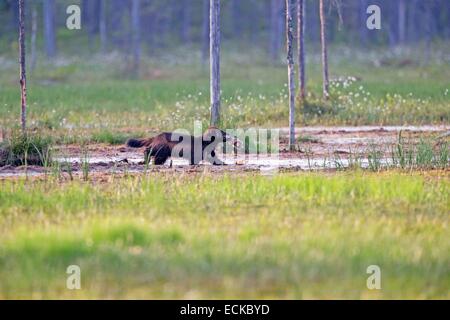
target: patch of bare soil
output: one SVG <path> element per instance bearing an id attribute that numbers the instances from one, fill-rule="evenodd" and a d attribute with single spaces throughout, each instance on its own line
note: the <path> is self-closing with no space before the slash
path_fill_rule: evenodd
<path id="1" fill-rule="evenodd" d="M 295 151 L 288 151 L 288 131 L 285 127 L 280 129 L 280 153 L 268 155 L 246 154 L 223 154 L 219 156 L 228 165 L 224 166 L 213 166 L 209 164 L 203 164 L 196 166 L 190 166 L 184 159 L 169 159 L 164 166 L 145 165 L 143 157 L 143 150 L 130 148 L 124 146 L 113 146 L 102 144 L 93 144 L 82 147 L 78 145 L 59 146 L 55 151 L 55 160 L 60 163 L 62 173 L 67 175 L 69 171 L 73 176 L 81 176 L 83 163 L 88 163 L 90 175 L 106 176 L 120 174 L 137 174 L 145 172 L 156 172 L 193 173 L 206 172 L 219 174 L 224 172 L 239 173 L 251 171 L 256 171 L 269 174 L 274 171 L 310 170 L 323 169 L 333 170 L 351 165 L 355 158 L 359 156 L 362 166 L 366 164 L 369 153 L 375 150 L 380 153 L 381 161 L 389 161 L 391 151 L 397 146 L 400 132 L 403 142 L 412 145 L 416 144 L 422 139 L 429 139 L 433 143 L 437 143 L 436 137 L 441 136 L 450 131 L 450 126 L 431 126 L 386 127 L 364 126 L 360 127 L 308 127 L 296 129 L 296 135 L 300 141 Z M 42 167 L 30 166 L 14 167 L 6 166 L 0 168 L 0 178 L 10 178 L 16 176 L 39 176 L 45 174 L 46 170 Z M 47 169 L 47 173 L 53 169 Z"/>

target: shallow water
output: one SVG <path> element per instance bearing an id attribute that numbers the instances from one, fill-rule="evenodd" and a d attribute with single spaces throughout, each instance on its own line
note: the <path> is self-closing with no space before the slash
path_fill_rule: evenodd
<path id="1" fill-rule="evenodd" d="M 301 134 L 302 132 L 311 133 L 317 133 L 321 132 L 328 133 L 336 132 L 340 133 L 371 132 L 397 132 L 401 131 L 420 132 L 435 132 L 446 131 L 450 130 L 450 125 L 424 125 L 422 126 L 325 126 L 303 127 L 296 127 L 295 132 Z M 280 133 L 286 134 L 289 132 L 289 128 L 280 128 Z"/>
<path id="2" fill-rule="evenodd" d="M 352 163 L 347 159 L 331 160 L 327 158 L 313 158 L 309 159 L 287 158 L 283 159 L 262 157 L 263 158 L 249 157 L 251 158 L 239 157 L 231 159 L 228 158 L 222 159 L 228 166 L 213 166 L 206 162 L 202 162 L 200 166 L 207 167 L 220 171 L 246 171 L 250 170 L 259 171 L 262 173 L 268 173 L 282 169 L 309 170 L 340 169 L 349 167 Z M 93 157 L 88 160 L 90 165 L 90 172 L 119 172 L 125 170 L 124 164 L 127 163 L 130 167 L 125 168 L 127 172 L 143 172 L 145 167 L 142 163 L 142 158 L 136 158 L 132 159 L 128 158 L 126 163 L 123 158 L 117 157 Z M 189 165 L 188 161 L 183 159 L 169 159 L 165 165 L 158 168 L 167 169 L 171 168 L 178 169 L 184 169 L 188 170 L 193 167 Z M 45 173 L 29 170 L 26 173 L 25 170 L 16 170 L 8 172 L 0 172 L 0 177 L 31 176 L 37 176 L 42 175 Z M 54 160 L 63 163 L 71 163 L 74 165 L 80 165 L 81 161 L 77 158 L 57 158 Z M 358 165 L 363 168 L 369 168 L 369 163 L 368 159 L 358 159 Z M 391 161 L 387 158 L 382 158 L 380 161 L 381 166 L 390 165 Z M 150 165 L 149 168 L 157 168 Z M 74 170 L 75 173 L 80 170 Z"/>
<path id="3" fill-rule="evenodd" d="M 217 155 L 229 166 L 212 166 L 208 163 L 202 163 L 201 168 L 207 168 L 216 172 L 254 170 L 263 173 L 275 171 L 279 169 L 308 170 L 335 169 L 348 167 L 356 163 L 348 159 L 348 152 L 364 152 L 372 144 L 383 146 L 390 146 L 398 140 L 397 132 L 401 131 L 422 133 L 429 132 L 437 133 L 450 131 L 450 125 L 435 126 L 363 126 L 353 127 L 349 126 L 327 127 L 322 126 L 314 127 L 304 127 L 296 128 L 297 136 L 308 134 L 318 141 L 300 145 L 309 145 L 310 151 L 309 159 L 305 153 L 282 153 L 278 155 L 267 156 L 247 155 Z M 87 160 L 90 165 L 90 171 L 107 173 L 124 171 L 131 172 L 140 172 L 144 171 L 142 150 L 126 148 L 122 146 L 115 147 L 98 145 L 95 149 L 90 151 L 90 155 Z M 22 168 L 0 168 L 0 177 L 33 176 L 45 174 L 41 168 L 31 168 L 26 171 Z M 71 164 L 74 172 L 79 172 L 82 160 L 79 155 L 80 151 L 75 147 L 70 157 L 57 157 L 53 159 L 58 162 Z M 192 169 L 187 160 L 181 159 L 169 159 L 164 166 L 157 167 L 168 171 L 171 167 L 179 171 L 188 171 Z M 379 159 L 379 165 L 383 166 L 392 165 L 392 160 L 386 155 Z M 365 168 L 369 167 L 369 160 L 363 157 L 358 160 L 358 166 Z M 288 128 L 280 128 L 280 136 L 285 137 L 288 132 Z"/>
<path id="4" fill-rule="evenodd" d="M 201 162 L 201 166 L 208 166 L 216 168 L 221 168 L 224 170 L 236 168 L 265 171 L 265 170 L 288 169 L 308 170 L 327 169 L 345 168 L 353 164 L 349 159 L 332 159 L 324 157 L 323 158 L 317 157 L 308 159 L 302 158 L 282 158 L 274 156 L 270 157 L 262 156 L 251 156 L 230 156 L 226 157 L 222 156 L 218 157 L 228 166 L 223 167 L 217 166 L 213 166 L 207 162 Z M 110 168 L 118 164 L 141 165 L 143 171 L 144 166 L 142 157 L 130 157 L 126 158 L 120 157 L 93 157 L 88 159 L 89 165 L 100 165 L 101 167 Z M 171 158 L 164 164 L 163 168 L 176 167 L 183 167 L 187 168 L 191 167 L 186 159 Z M 63 159 L 55 159 L 56 161 L 65 162 L 69 162 L 73 164 L 81 164 L 80 158 L 65 158 Z M 364 158 L 358 160 L 358 165 L 364 168 L 369 167 L 369 160 Z M 391 163 L 390 159 L 386 158 L 380 158 L 380 165 L 387 165 Z"/>

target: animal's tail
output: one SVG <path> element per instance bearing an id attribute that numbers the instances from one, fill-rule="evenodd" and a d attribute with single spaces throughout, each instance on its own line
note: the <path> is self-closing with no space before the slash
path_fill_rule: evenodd
<path id="1" fill-rule="evenodd" d="M 151 138 L 149 139 L 129 139 L 126 144 L 127 144 L 127 146 L 134 148 L 139 148 L 141 147 L 150 145 L 153 139 Z"/>

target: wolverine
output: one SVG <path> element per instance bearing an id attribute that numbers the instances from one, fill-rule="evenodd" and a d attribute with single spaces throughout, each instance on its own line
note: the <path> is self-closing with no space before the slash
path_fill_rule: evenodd
<path id="1" fill-rule="evenodd" d="M 191 165 L 198 165 L 203 159 L 214 165 L 222 165 L 226 164 L 217 158 L 215 150 L 218 144 L 232 141 L 235 147 L 241 143 L 238 139 L 215 127 L 209 127 L 202 136 L 198 137 L 183 133 L 177 132 L 164 132 L 150 138 L 145 139 L 128 139 L 127 146 L 134 148 L 146 147 L 144 154 L 145 160 L 149 162 L 152 157 L 155 165 L 163 165 L 169 157 L 177 157 L 187 159 Z"/>

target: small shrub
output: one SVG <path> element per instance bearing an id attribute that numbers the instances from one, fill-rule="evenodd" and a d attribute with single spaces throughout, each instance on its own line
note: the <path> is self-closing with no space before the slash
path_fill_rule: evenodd
<path id="1" fill-rule="evenodd" d="M 0 166 L 10 165 L 14 166 L 29 165 L 48 166 L 51 162 L 51 147 L 52 143 L 50 138 L 41 136 L 33 133 L 34 134 L 13 134 L 3 142 L 0 145 Z"/>
<path id="2" fill-rule="evenodd" d="M 435 161 L 438 167 L 443 168 L 448 168 L 450 164 L 449 165 L 450 157 L 450 146 L 447 142 L 443 142 L 438 146 L 438 150 L 436 155 L 435 153 Z"/>

